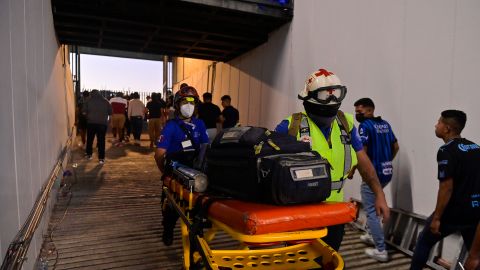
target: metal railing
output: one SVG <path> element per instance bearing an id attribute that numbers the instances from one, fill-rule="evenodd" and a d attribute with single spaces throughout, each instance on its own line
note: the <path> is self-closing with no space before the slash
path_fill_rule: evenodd
<path id="1" fill-rule="evenodd" d="M 26 256 L 31 241 L 44 213 L 51 190 L 59 174 L 64 167 L 64 163 L 67 159 L 73 139 L 73 132 L 71 132 L 65 146 L 60 154 L 58 159 L 49 177 L 48 181 L 44 184 L 30 213 L 22 227 L 10 244 L 0 268 L 2 270 L 12 270 L 21 269 L 24 261 L 26 260 Z"/>

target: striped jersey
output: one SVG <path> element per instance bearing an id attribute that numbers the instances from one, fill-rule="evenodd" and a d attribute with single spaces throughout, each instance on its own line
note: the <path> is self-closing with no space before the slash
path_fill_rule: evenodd
<path id="1" fill-rule="evenodd" d="M 375 168 L 379 179 L 382 184 L 386 184 L 391 180 L 393 171 L 392 163 L 393 155 L 393 145 L 397 140 L 389 123 L 379 117 L 372 118 L 368 118 L 359 124 L 359 133 L 363 145 L 367 147 L 367 153 Z"/>

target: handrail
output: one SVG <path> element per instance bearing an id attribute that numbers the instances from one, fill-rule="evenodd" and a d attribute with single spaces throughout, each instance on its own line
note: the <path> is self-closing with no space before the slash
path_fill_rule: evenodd
<path id="1" fill-rule="evenodd" d="M 73 140 L 73 132 L 70 132 L 70 135 L 52 171 L 48 180 L 44 185 L 38 196 L 36 201 L 25 222 L 10 244 L 3 261 L 0 270 L 14 270 L 21 269 L 24 261 L 26 260 L 26 255 L 31 241 L 43 215 L 51 190 L 59 173 L 64 166 L 64 161 L 68 154 Z"/>

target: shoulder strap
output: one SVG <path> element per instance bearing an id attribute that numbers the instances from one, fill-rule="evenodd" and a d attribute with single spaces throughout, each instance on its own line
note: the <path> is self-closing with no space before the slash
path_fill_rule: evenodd
<path id="1" fill-rule="evenodd" d="M 336 117 L 341 133 L 340 137 L 341 141 L 344 146 L 344 167 L 343 176 L 341 181 L 336 182 L 339 187 L 334 189 L 338 189 L 337 193 L 338 191 L 339 193 L 342 188 L 344 183 L 344 177 L 350 173 L 352 163 L 351 150 L 350 144 L 351 146 L 351 133 L 349 127 L 348 122 L 343 111 L 339 110 L 337 113 L 337 117 Z"/>
<path id="2" fill-rule="evenodd" d="M 191 133 L 185 126 L 185 124 L 181 123 L 178 122 L 180 121 L 175 121 L 178 126 L 182 129 L 187 136 L 187 137 L 191 142 L 195 150 L 198 150 L 198 148 L 195 144 Z"/>
<path id="3" fill-rule="evenodd" d="M 288 134 L 292 136 L 296 137 L 299 131 L 302 117 L 302 113 L 293 113 L 291 117 L 291 122 L 288 130 Z"/>
<path id="4" fill-rule="evenodd" d="M 348 122 L 343 111 L 339 110 L 338 109 L 337 116 L 339 127 L 340 129 L 345 132 L 349 139 L 350 139 L 351 135 L 350 130 L 348 123 Z"/>

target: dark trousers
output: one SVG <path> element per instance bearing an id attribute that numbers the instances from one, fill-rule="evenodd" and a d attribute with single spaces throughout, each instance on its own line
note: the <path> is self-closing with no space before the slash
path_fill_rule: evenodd
<path id="1" fill-rule="evenodd" d="M 129 139 L 131 132 L 131 125 L 130 121 L 127 114 L 126 116 L 125 114 L 126 118 L 125 123 L 124 128 L 125 126 L 126 137 L 128 137 Z"/>
<path id="2" fill-rule="evenodd" d="M 105 157 L 105 137 L 107 129 L 107 125 L 97 124 L 87 124 L 87 137 L 86 154 L 88 155 L 92 155 L 93 150 L 92 148 L 95 135 L 97 137 L 98 157 L 100 159 L 104 159 Z"/>
<path id="3" fill-rule="evenodd" d="M 344 224 L 340 224 L 340 225 L 329 226 L 327 227 L 328 231 L 328 233 L 326 237 L 322 238 L 323 241 L 335 250 L 338 251 L 341 245 L 342 239 L 343 241 L 344 231 Z"/>
<path id="4" fill-rule="evenodd" d="M 143 118 L 140 116 L 132 116 L 130 120 L 132 128 L 132 132 L 135 140 L 140 140 L 141 135 L 143 127 Z"/>
<path id="5" fill-rule="evenodd" d="M 162 212 L 163 219 L 162 220 L 162 224 L 164 228 L 164 231 L 166 231 L 172 234 L 176 225 L 178 218 L 179 220 L 179 215 L 170 203 L 168 203 L 165 207 Z"/>
<path id="6" fill-rule="evenodd" d="M 418 237 L 411 263 L 410 270 L 422 270 L 428 260 L 430 252 L 433 247 L 437 242 L 451 234 L 460 231 L 464 241 L 465 246 L 470 250 L 474 236 L 477 224 L 477 223 L 469 225 L 454 225 L 446 223 L 443 221 L 440 226 L 440 235 L 433 234 L 430 229 L 430 225 L 432 221 L 432 215 L 427 220 L 424 229 Z"/>

